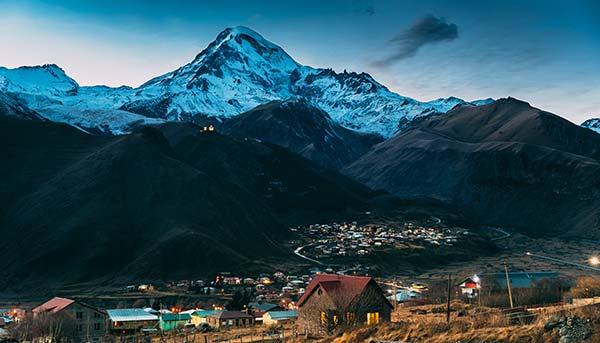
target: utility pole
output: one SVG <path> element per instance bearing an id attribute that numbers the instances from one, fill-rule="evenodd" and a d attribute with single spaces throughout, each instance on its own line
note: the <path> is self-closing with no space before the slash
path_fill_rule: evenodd
<path id="1" fill-rule="evenodd" d="M 450 310 L 451 292 L 451 275 L 449 272 L 448 276 L 447 295 L 447 303 L 446 318 L 446 322 L 449 323 L 450 321 Z"/>
<path id="2" fill-rule="evenodd" d="M 512 293 L 510 281 L 508 273 L 508 265 L 506 259 L 504 261 L 504 265 L 506 280 L 507 287 L 509 300 L 510 307 L 511 309 L 514 307 Z"/>
<path id="3" fill-rule="evenodd" d="M 397 299 L 398 289 L 395 283 L 394 284 L 394 310 L 397 310 L 398 303 Z"/>

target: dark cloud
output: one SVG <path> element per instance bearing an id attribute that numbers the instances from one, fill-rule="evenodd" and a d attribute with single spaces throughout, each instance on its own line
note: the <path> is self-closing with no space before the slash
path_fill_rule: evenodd
<path id="1" fill-rule="evenodd" d="M 390 40 L 389 43 L 394 47 L 395 52 L 384 60 L 378 63 L 382 65 L 388 65 L 400 60 L 414 56 L 420 48 L 426 45 L 444 41 L 451 41 L 457 39 L 459 34 L 457 25 L 449 23 L 443 18 L 440 18 L 430 15 L 419 19 L 407 29 Z"/>

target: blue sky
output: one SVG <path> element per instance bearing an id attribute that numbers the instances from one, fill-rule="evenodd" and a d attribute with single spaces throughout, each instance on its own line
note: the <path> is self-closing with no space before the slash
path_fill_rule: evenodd
<path id="1" fill-rule="evenodd" d="M 134 86 L 188 62 L 226 27 L 241 25 L 248 26 L 282 47 L 299 62 L 310 66 L 371 73 L 378 81 L 400 94 L 424 100 L 454 95 L 468 100 L 481 98 L 513 96 L 528 101 L 533 105 L 561 115 L 578 123 L 600 112 L 600 1 L 460 1 L 380 1 L 374 0 L 320 1 L 161 1 L 70 1 L 0 0 L 0 65 L 9 67 L 56 63 L 82 85 L 104 84 L 115 86 L 124 84 Z"/>

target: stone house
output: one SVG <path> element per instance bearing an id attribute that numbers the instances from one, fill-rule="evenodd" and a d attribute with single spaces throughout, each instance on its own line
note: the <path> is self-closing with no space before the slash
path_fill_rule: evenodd
<path id="1" fill-rule="evenodd" d="M 329 274 L 322 274 L 315 277 L 308 285 L 304 294 L 298 301 L 298 318 L 297 323 L 301 332 L 308 334 L 317 335 L 329 334 L 339 328 L 360 325 L 373 325 L 390 321 L 393 306 L 388 300 L 381 289 L 372 277 L 364 276 L 352 276 Z"/>
<path id="2" fill-rule="evenodd" d="M 245 327 L 254 325 L 254 317 L 246 313 L 239 311 L 221 311 L 221 312 L 212 314 L 207 317 L 207 321 L 210 326 L 216 328 L 228 328 Z"/>

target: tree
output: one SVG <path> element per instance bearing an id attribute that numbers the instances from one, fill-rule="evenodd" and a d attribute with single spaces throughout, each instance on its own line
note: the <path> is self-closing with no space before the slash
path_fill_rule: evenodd
<path id="1" fill-rule="evenodd" d="M 252 294 L 250 291 L 244 290 L 238 290 L 234 292 L 231 302 L 230 300 L 226 306 L 227 310 L 241 310 L 247 308 L 248 305 L 251 300 Z"/>
<path id="2" fill-rule="evenodd" d="M 77 333 L 75 321 L 69 316 L 63 313 L 40 313 L 35 316 L 29 316 L 23 319 L 13 330 L 13 334 L 20 341 L 29 341 L 37 339 L 46 339 L 54 342 L 61 340 L 72 340 L 77 337 Z"/>

